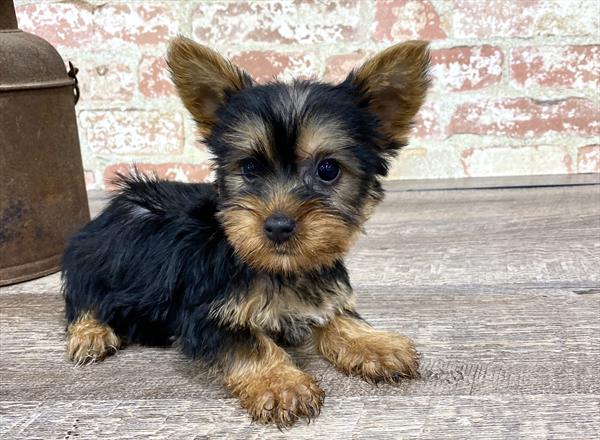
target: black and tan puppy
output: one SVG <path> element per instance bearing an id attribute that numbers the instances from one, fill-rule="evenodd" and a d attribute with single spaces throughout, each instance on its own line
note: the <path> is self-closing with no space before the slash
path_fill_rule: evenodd
<path id="1" fill-rule="evenodd" d="M 127 343 L 168 345 L 177 341 L 184 353 L 218 371 L 226 388 L 239 398 L 254 420 L 288 426 L 301 417 L 310 418 L 318 414 L 325 395 L 313 377 L 300 370 L 280 345 L 313 342 L 320 353 L 342 371 L 372 381 L 395 381 L 416 376 L 417 354 L 411 341 L 403 336 L 374 329 L 355 311 L 355 300 L 343 259 L 374 207 L 383 197 L 380 179 L 387 174 L 390 159 L 406 144 L 411 122 L 423 102 L 428 86 L 428 44 L 412 40 L 381 52 L 336 85 L 310 81 L 256 85 L 247 74 L 211 50 L 181 36 L 172 43 L 167 59 L 180 97 L 193 116 L 215 160 L 216 180 L 215 184 L 186 184 L 163 181 L 135 174 L 120 179 L 120 189 L 106 209 L 71 240 L 64 257 L 64 290 L 68 328 L 68 352 L 78 364 L 98 360 Z"/>

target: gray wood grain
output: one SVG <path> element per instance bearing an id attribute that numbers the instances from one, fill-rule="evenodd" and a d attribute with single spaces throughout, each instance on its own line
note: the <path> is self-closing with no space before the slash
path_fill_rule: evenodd
<path id="1" fill-rule="evenodd" d="M 412 395 L 441 395 L 458 393 L 481 394 L 500 392 L 560 394 L 569 392 L 594 393 L 600 391 L 600 384 L 596 378 L 600 362 L 598 358 L 600 324 L 595 321 L 600 300 L 599 295 L 578 295 L 568 292 L 566 299 L 558 293 L 549 291 L 533 294 L 477 295 L 407 294 L 392 300 L 390 291 L 378 291 L 361 297 L 359 307 L 366 319 L 379 328 L 405 333 L 413 338 L 422 352 L 421 379 L 400 385 L 403 392 Z M 65 359 L 62 313 L 63 305 L 59 297 L 47 295 L 42 304 L 37 294 L 11 296 L 2 300 L 2 371 L 14 379 L 2 382 L 1 399 L 29 400 L 34 399 L 86 398 L 109 399 L 128 398 L 227 397 L 220 386 L 207 380 L 199 368 L 172 349 L 129 347 L 103 363 L 86 367 L 75 367 Z M 316 355 L 300 353 L 297 360 L 319 378 L 331 396 L 384 394 L 396 392 L 396 388 L 382 385 L 376 388 L 356 379 L 344 377 Z"/>
<path id="2" fill-rule="evenodd" d="M 581 174 L 539 175 L 503 176 L 432 179 L 421 179 L 415 180 L 411 179 L 386 181 L 384 185 L 387 191 L 418 191 L 480 189 L 501 188 L 520 188 L 535 187 L 558 186 L 567 186 L 600 184 L 600 174 L 596 173 L 585 173 Z"/>
<path id="3" fill-rule="evenodd" d="M 63 311 L 58 274 L 0 289 L 0 438 L 358 438 L 598 438 L 600 429 L 600 185 L 581 184 L 574 186 L 421 191 L 394 189 L 368 224 L 349 260 L 350 273 L 359 297 L 359 310 L 375 327 L 401 332 L 413 338 L 422 354 L 421 378 L 394 386 L 373 386 L 341 374 L 314 353 L 296 350 L 293 354 L 298 363 L 319 379 L 328 396 L 321 417 L 308 426 L 301 424 L 282 434 L 274 428 L 252 425 L 236 400 L 227 395 L 220 385 L 209 380 L 197 366 L 174 350 L 131 346 L 102 363 L 86 367 L 75 367 L 66 360 Z M 94 213 L 103 205 L 101 198 L 93 196 Z"/>
<path id="4" fill-rule="evenodd" d="M 600 402 L 597 396 L 568 395 L 552 396 L 540 395 L 518 396 L 505 395 L 471 396 L 458 396 L 422 397 L 408 397 L 400 396 L 327 398 L 321 415 L 309 425 L 300 423 L 287 432 L 280 433 L 272 426 L 249 425 L 246 414 L 231 400 L 212 399 L 100 400 L 0 402 L 0 406 L 5 422 L 0 433 L 4 438 L 77 439 L 129 439 L 133 438 L 204 439 L 226 438 L 237 439 L 304 439 L 327 438 L 353 439 L 444 438 L 529 439 L 589 439 L 598 438 Z"/>
<path id="5" fill-rule="evenodd" d="M 486 286 L 511 285 L 571 287 L 591 287 L 600 285 L 600 185 L 591 186 L 463 191 L 408 192 L 390 193 L 367 227 L 367 235 L 363 236 L 349 259 L 353 283 L 357 285 L 432 286 L 460 285 L 462 291 L 471 289 L 477 291 Z"/>

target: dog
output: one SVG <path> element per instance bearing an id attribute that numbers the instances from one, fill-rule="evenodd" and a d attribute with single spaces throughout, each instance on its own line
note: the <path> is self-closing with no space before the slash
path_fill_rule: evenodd
<path id="1" fill-rule="evenodd" d="M 177 183 L 135 172 L 118 177 L 118 189 L 103 212 L 70 240 L 64 255 L 62 279 L 66 308 L 68 354 L 78 364 L 100 361 L 126 344 L 178 345 L 184 353 L 217 374 L 227 390 L 237 397 L 254 421 L 288 427 L 301 418 L 310 420 L 318 415 L 325 396 L 316 379 L 298 368 L 283 347 L 308 343 L 342 372 L 373 382 L 395 382 L 418 375 L 418 354 L 412 342 L 405 336 L 374 329 L 357 313 L 355 298 L 343 260 L 384 193 L 381 182 L 397 152 L 405 145 L 415 116 L 424 101 L 430 81 L 428 43 L 410 40 L 382 51 L 351 72 L 339 85 L 309 80 L 258 84 L 245 72 L 214 51 L 182 36 L 174 39 L 169 48 L 166 60 L 179 96 L 194 119 L 214 159 L 215 183 Z"/>

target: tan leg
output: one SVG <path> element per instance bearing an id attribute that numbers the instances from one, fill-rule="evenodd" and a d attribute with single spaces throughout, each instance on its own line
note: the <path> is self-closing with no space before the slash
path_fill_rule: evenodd
<path id="1" fill-rule="evenodd" d="M 225 387 L 240 399 L 241 404 L 249 413 L 254 421 L 265 423 L 275 423 L 279 428 L 290 426 L 299 418 L 305 418 L 310 419 L 318 415 L 324 399 L 324 394 L 314 378 L 298 369 L 293 363 L 288 354 L 269 338 L 261 334 L 258 338 L 258 350 L 243 349 L 234 353 L 226 370 L 224 383 Z"/>
<path id="2" fill-rule="evenodd" d="M 67 343 L 67 348 L 70 359 L 74 361 L 79 365 L 103 360 L 106 356 L 115 352 L 121 347 L 121 342 L 119 338 L 114 332 L 111 327 L 96 320 L 90 312 L 85 312 L 69 325 L 67 331 L 68 342 Z"/>
<path id="3" fill-rule="evenodd" d="M 350 316 L 338 316 L 329 322 L 326 326 L 315 328 L 315 341 L 318 349 L 329 361 L 346 374 L 359 376 L 370 382 L 396 382 L 402 378 L 413 378 L 417 376 L 418 362 L 418 355 L 412 342 L 408 338 L 394 333 L 376 330 L 363 321 Z"/>

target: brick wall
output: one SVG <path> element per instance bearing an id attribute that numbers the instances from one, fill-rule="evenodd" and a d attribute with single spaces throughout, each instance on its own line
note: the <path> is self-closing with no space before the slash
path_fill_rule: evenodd
<path id="1" fill-rule="evenodd" d="M 80 68 L 81 100 L 77 107 L 86 178 L 90 188 L 101 188 L 114 173 L 133 161 L 162 175 L 181 180 L 203 180 L 210 176 L 209 156 L 197 138 L 193 123 L 174 94 L 163 60 L 168 40 L 180 32 L 223 52 L 261 81 L 276 76 L 284 78 L 317 76 L 339 81 L 350 68 L 378 50 L 396 42 L 414 38 L 432 40 L 434 87 L 419 117 L 412 142 L 399 157 L 390 176 L 394 178 L 427 178 L 592 172 L 600 172 L 600 149 L 599 142 L 600 2 L 593 0 L 421 0 L 266 1 L 66 1 L 16 0 L 20 28 L 40 35 L 54 44 L 65 59 L 71 60 Z"/>

